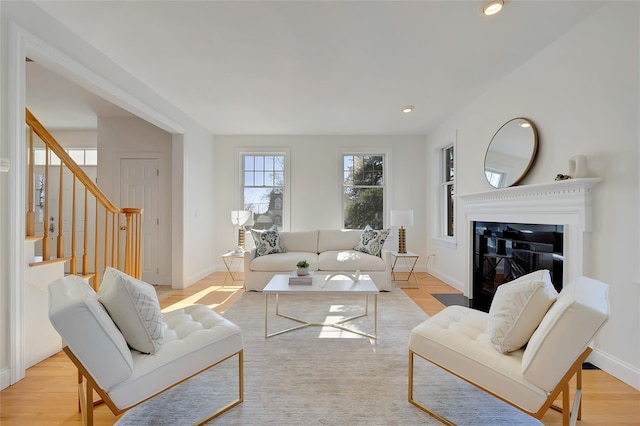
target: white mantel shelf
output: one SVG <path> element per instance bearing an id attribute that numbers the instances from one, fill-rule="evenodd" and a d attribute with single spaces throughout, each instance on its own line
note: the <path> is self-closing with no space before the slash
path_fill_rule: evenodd
<path id="1" fill-rule="evenodd" d="M 520 199 L 544 197 L 544 198 L 563 197 L 577 194 L 588 194 L 593 186 L 602 181 L 602 178 L 580 178 L 555 181 L 548 183 L 516 186 L 488 191 L 458 195 L 457 198 L 461 199 L 467 203 Z"/>

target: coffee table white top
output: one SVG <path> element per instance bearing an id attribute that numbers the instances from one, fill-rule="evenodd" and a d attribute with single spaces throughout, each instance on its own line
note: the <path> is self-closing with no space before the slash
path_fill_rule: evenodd
<path id="1" fill-rule="evenodd" d="M 263 290 L 264 293 L 293 294 L 344 294 L 345 292 L 357 294 L 376 294 L 380 292 L 368 275 L 361 275 L 359 280 L 355 282 L 341 275 L 335 276 L 328 280 L 325 279 L 329 276 L 325 274 L 317 274 L 313 276 L 311 285 L 307 284 L 289 284 L 289 275 L 279 274 L 273 276 Z"/>

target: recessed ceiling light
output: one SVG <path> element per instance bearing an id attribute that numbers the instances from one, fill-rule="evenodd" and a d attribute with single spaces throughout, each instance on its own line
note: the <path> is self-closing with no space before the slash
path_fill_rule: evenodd
<path id="1" fill-rule="evenodd" d="M 414 106 L 410 105 L 403 107 L 402 110 L 403 113 L 409 113 L 413 111 L 414 110 Z"/>
<path id="2" fill-rule="evenodd" d="M 504 5 L 504 0 L 492 0 L 484 5 L 482 10 L 484 15 L 489 16 L 496 14 L 501 11 Z"/>
<path id="3" fill-rule="evenodd" d="M 520 126 L 524 128 L 528 128 L 532 126 L 531 125 L 529 122 L 524 121 L 520 123 Z"/>

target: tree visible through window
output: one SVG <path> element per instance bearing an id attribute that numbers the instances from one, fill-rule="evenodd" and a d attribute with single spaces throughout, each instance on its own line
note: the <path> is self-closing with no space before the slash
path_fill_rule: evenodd
<path id="1" fill-rule="evenodd" d="M 443 213 L 442 234 L 443 236 L 452 237 L 454 236 L 454 212 L 455 178 L 454 155 L 454 147 L 452 145 L 442 149 L 442 157 L 443 165 L 442 170 L 443 172 L 441 188 L 442 186 L 442 199 Z"/>
<path id="2" fill-rule="evenodd" d="M 285 156 L 276 154 L 242 154 L 243 176 L 243 203 L 244 209 L 253 211 L 254 229 L 268 229 L 274 224 L 281 228 L 283 222 L 284 192 Z"/>
<path id="3" fill-rule="evenodd" d="M 377 155 L 348 154 L 343 156 L 343 213 L 345 229 L 361 229 L 368 225 L 375 229 L 383 229 L 384 207 L 384 155 Z"/>

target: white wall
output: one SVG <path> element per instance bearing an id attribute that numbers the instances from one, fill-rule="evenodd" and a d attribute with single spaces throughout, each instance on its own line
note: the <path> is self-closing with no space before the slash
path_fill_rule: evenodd
<path id="1" fill-rule="evenodd" d="M 429 143 L 436 144 L 457 130 L 457 193 L 462 194 L 492 190 L 483 176 L 482 158 L 493 134 L 505 122 L 514 117 L 528 117 L 538 126 L 540 143 L 537 160 L 522 185 L 552 181 L 557 173 L 569 173 L 568 159 L 575 154 L 585 154 L 588 160 L 588 177 L 604 178 L 594 191 L 593 230 L 589 254 L 591 262 L 586 265 L 585 274 L 610 284 L 611 317 L 596 342 L 596 352 L 593 358 L 599 366 L 640 389 L 640 320 L 638 305 L 640 294 L 637 262 L 640 256 L 637 237 L 639 212 L 638 166 L 639 150 L 638 116 L 639 70 L 638 4 L 634 2 L 610 2 L 503 80 L 482 96 L 442 124 L 428 136 Z M 466 224 L 459 220 L 456 228 L 458 246 L 454 249 L 441 246 L 429 239 L 429 250 L 437 254 L 435 262 L 429 266 L 434 272 L 456 285 L 466 285 L 467 272 L 458 265 L 465 264 L 469 251 L 466 238 Z M 458 205 L 456 212 L 459 218 L 464 214 Z"/>
<path id="2" fill-rule="evenodd" d="M 187 116 L 90 45 L 53 19 L 30 1 L 10 2 L 2 1 L 0 28 L 1 55 L 0 70 L 2 95 L 0 99 L 0 120 L 1 126 L 0 157 L 22 157 L 22 146 L 18 146 L 19 138 L 9 136 L 18 132 L 15 117 L 23 114 L 24 102 L 24 59 L 18 60 L 17 54 L 27 54 L 43 65 L 137 115 L 172 134 L 172 175 L 171 184 L 173 200 L 178 204 L 172 207 L 172 265 L 180 264 L 180 268 L 173 268 L 173 286 L 183 287 L 211 269 L 211 257 L 204 248 L 211 250 L 214 220 L 204 212 L 194 220 L 193 213 L 211 211 L 212 199 L 210 195 L 202 196 L 200 182 L 212 183 L 214 179 L 211 163 L 213 156 L 213 136 Z M 22 345 L 20 314 L 12 316 L 11 311 L 21 309 L 20 295 L 22 282 L 10 279 L 15 275 L 21 276 L 22 244 L 19 237 L 24 234 L 24 223 L 19 219 L 25 215 L 20 207 L 23 203 L 24 177 L 17 165 L 12 165 L 12 173 L 0 175 L 0 218 L 0 249 L 2 269 L 0 273 L 0 388 L 22 377 L 21 351 Z M 17 345 L 10 346 L 11 335 L 16 336 Z M 11 364 L 18 368 L 10 371 Z M 9 89 L 13 95 L 8 96 Z"/>
<path id="3" fill-rule="evenodd" d="M 215 223 L 217 238 L 221 243 L 216 246 L 216 270 L 225 270 L 219 256 L 236 245 L 235 233 L 230 221 L 230 211 L 240 208 L 239 149 L 256 150 L 279 147 L 290 149 L 291 215 L 290 226 L 293 231 L 341 228 L 341 151 L 350 149 L 357 150 L 369 149 L 389 152 L 390 159 L 388 181 L 389 188 L 387 212 L 394 209 L 405 210 L 414 209 L 414 226 L 407 228 L 407 249 L 420 255 L 417 270 L 425 271 L 426 248 L 425 244 L 427 209 L 425 196 L 426 190 L 426 142 L 424 136 L 217 136 L 215 147 L 215 184 L 213 191 L 216 199 L 214 216 L 221 219 Z M 397 243 L 394 237 L 387 242 L 391 248 L 397 249 Z M 252 246 L 249 237 L 246 244 Z"/>

